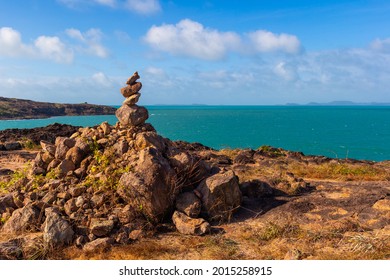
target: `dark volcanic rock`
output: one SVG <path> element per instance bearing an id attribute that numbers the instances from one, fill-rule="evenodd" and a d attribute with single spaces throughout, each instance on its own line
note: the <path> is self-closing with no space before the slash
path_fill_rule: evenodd
<path id="1" fill-rule="evenodd" d="M 79 129 L 79 127 L 63 124 L 54 123 L 45 127 L 42 127 L 30 129 L 8 129 L 0 131 L 0 142 L 17 141 L 23 139 L 30 139 L 33 143 L 38 145 L 43 140 L 47 142 L 54 143 L 56 138 L 60 136 L 67 137 L 71 136 L 74 133 Z"/>

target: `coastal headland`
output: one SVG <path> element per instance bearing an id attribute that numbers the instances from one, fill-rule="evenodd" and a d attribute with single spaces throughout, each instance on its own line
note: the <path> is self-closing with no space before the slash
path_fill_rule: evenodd
<path id="1" fill-rule="evenodd" d="M 126 99 L 116 113 L 119 122 L 112 126 L 105 122 L 95 127 L 78 128 L 64 127 L 59 137 L 42 138 L 46 133 L 30 133 L 29 129 L 11 139 L 1 138 L 4 149 L 0 153 L 0 212 L 1 216 L 0 259 L 388 259 L 390 255 L 390 161 L 377 162 L 348 159 L 334 159 L 321 156 L 307 156 L 301 153 L 263 145 L 257 149 L 233 149 L 215 150 L 201 144 L 170 140 L 159 135 L 151 124 L 147 123 L 148 111 L 137 104 L 142 86 L 138 73 L 134 73 L 120 91 Z"/>
<path id="2" fill-rule="evenodd" d="M 105 115 L 114 114 L 116 109 L 110 106 L 96 105 L 84 103 L 80 104 L 64 104 L 58 103 L 38 102 L 29 100 L 21 99 L 0 97 L 0 120 L 21 119 L 26 119 L 47 118 L 55 116 L 68 116 L 91 115 Z"/>

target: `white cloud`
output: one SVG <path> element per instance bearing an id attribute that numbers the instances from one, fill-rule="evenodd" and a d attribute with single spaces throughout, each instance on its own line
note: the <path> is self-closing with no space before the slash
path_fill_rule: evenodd
<path id="1" fill-rule="evenodd" d="M 295 67 L 292 65 L 287 64 L 289 63 L 283 62 L 278 62 L 274 68 L 274 71 L 277 75 L 281 77 L 287 81 L 292 81 L 296 79 L 297 79 L 297 73 Z"/>
<path id="2" fill-rule="evenodd" d="M 22 42 L 21 36 L 19 32 L 9 27 L 0 28 L 0 43 L 1 47 L 0 51 L 0 55 L 14 57 L 24 57 L 39 58 L 51 60 L 61 63 L 68 63 L 72 62 L 73 58 L 73 51 L 69 48 L 57 37 L 45 36 L 41 36 L 36 39 L 33 44 L 27 45 Z"/>
<path id="3" fill-rule="evenodd" d="M 225 57 L 229 51 L 239 53 L 243 55 L 251 55 L 257 53 L 261 53 L 278 52 L 296 54 L 300 52 L 301 48 L 301 44 L 299 40 L 296 36 L 283 33 L 279 35 L 265 30 L 258 30 L 254 32 L 243 35 L 238 34 L 234 32 L 222 32 L 215 29 L 207 28 L 197 22 L 187 19 L 179 21 L 176 25 L 170 24 L 164 24 L 160 26 L 152 26 L 148 31 L 144 38 L 145 41 L 156 50 L 167 52 L 173 55 L 178 55 L 194 57 L 207 60 L 217 60 Z"/>
<path id="4" fill-rule="evenodd" d="M 79 46 L 78 49 L 82 52 L 99 57 L 104 58 L 108 57 L 109 53 L 107 49 L 100 42 L 104 34 L 98 29 L 93 28 L 83 33 L 80 30 L 72 28 L 65 31 L 68 36 L 82 43 L 85 46 Z"/>
<path id="5" fill-rule="evenodd" d="M 116 0 L 94 0 L 94 3 L 95 1 L 98 5 L 99 4 L 111 7 L 115 7 L 116 5 Z"/>
<path id="6" fill-rule="evenodd" d="M 127 9 L 134 12 L 146 15 L 153 14 L 158 12 L 162 9 L 158 0 L 127 0 L 125 6 L 126 4 Z"/>
<path id="7" fill-rule="evenodd" d="M 385 52 L 389 52 L 390 54 L 390 38 L 385 38 L 387 39 L 377 39 L 373 41 L 370 45 L 371 49 L 376 50 L 374 51 Z"/>
<path id="8" fill-rule="evenodd" d="M 109 87 L 113 84 L 112 83 L 108 77 L 102 72 L 99 72 L 92 75 L 93 82 L 94 80 L 96 83 L 105 87 Z"/>
<path id="9" fill-rule="evenodd" d="M 149 44 L 155 49 L 167 52 L 173 55 L 191 56 L 207 60 L 215 60 L 223 58 L 226 55 L 227 51 L 237 48 L 240 43 L 240 38 L 236 33 L 230 32 L 221 32 L 217 30 L 206 28 L 201 24 L 197 22 L 188 19 L 184 19 L 175 25 L 168 24 L 164 24 L 160 26 L 152 26 L 148 31 L 144 39 Z"/>
<path id="10" fill-rule="evenodd" d="M 273 33 L 265 30 L 260 30 L 247 34 L 252 43 L 254 49 L 258 52 L 271 52 L 280 51 L 288 53 L 298 53 L 301 49 L 301 45 L 299 40 L 296 36 L 283 33 L 279 35 Z"/>
<path id="11" fill-rule="evenodd" d="M 0 91 L 4 97 L 9 97 L 35 100 L 37 101 L 56 102 L 73 103 L 86 102 L 94 104 L 119 104 L 124 100 L 118 90 L 126 79 L 126 77 L 108 77 L 104 72 L 99 72 L 91 75 L 85 76 L 70 77 L 62 76 L 61 77 L 40 75 L 34 77 L 33 74 L 26 78 L 4 77 L 0 77 Z"/>
<path id="12" fill-rule="evenodd" d="M 9 27 L 3 27 L 1 28 L 0 29 L 0 55 L 7 56 L 15 57 L 18 56 L 22 56 L 30 54 L 32 54 L 33 51 L 31 46 L 28 46 L 22 43 L 22 41 L 21 36 L 19 32 Z"/>
<path id="13" fill-rule="evenodd" d="M 73 58 L 73 51 L 67 48 L 61 41 L 58 37 L 39 36 L 35 41 L 34 44 L 40 56 L 44 58 L 53 60 L 57 62 L 64 62 L 68 63 L 72 62 Z"/>

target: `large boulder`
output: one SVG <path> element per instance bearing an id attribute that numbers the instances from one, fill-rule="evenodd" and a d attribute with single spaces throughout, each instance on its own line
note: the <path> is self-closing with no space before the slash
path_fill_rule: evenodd
<path id="1" fill-rule="evenodd" d="M 242 195 L 239 186 L 238 178 L 233 171 L 226 171 L 228 172 L 216 174 L 202 181 L 196 190 L 200 194 L 202 202 L 202 208 L 205 213 L 210 219 L 210 220 L 221 221 L 229 220 L 233 212 L 241 205 Z"/>
<path id="2" fill-rule="evenodd" d="M 27 231 L 32 231 L 38 229 L 40 224 L 40 210 L 36 207 L 30 204 L 22 208 L 15 210 L 10 218 L 4 225 L 2 229 L 3 232 L 13 234 L 22 232 Z"/>
<path id="3" fill-rule="evenodd" d="M 126 126 L 137 126 L 143 124 L 148 118 L 149 117 L 147 109 L 145 107 L 134 105 L 129 106 L 127 105 L 122 105 L 116 112 L 116 116 L 121 124 L 121 125 Z"/>
<path id="4" fill-rule="evenodd" d="M 84 154 L 82 150 L 78 147 L 74 146 L 75 147 L 70 148 L 67 152 L 65 156 L 65 159 L 69 160 L 74 163 L 75 166 L 79 166 L 81 162 L 84 158 Z"/>
<path id="5" fill-rule="evenodd" d="M 47 141 L 43 140 L 41 140 L 40 143 L 41 146 L 43 151 L 46 152 L 47 152 L 53 156 L 55 156 L 56 146 L 53 144 Z"/>
<path id="6" fill-rule="evenodd" d="M 201 202 L 199 198 L 192 192 L 184 192 L 177 196 L 176 201 L 176 209 L 184 213 L 188 216 L 192 218 L 197 218 L 201 211 Z"/>
<path id="7" fill-rule="evenodd" d="M 147 132 L 138 133 L 136 137 L 135 142 L 136 145 L 139 150 L 142 150 L 149 147 L 152 147 L 160 151 L 164 151 L 166 144 L 164 138 L 157 134 L 156 132 L 149 131 Z"/>
<path id="8" fill-rule="evenodd" d="M 70 148 L 72 148 L 75 144 L 75 140 L 71 138 L 63 137 L 57 137 L 55 143 L 56 148 L 55 153 L 55 158 L 58 159 L 63 159 Z"/>
<path id="9" fill-rule="evenodd" d="M 4 213 L 5 212 L 7 208 L 17 208 L 17 206 L 15 204 L 14 199 L 12 194 L 6 194 L 8 195 L 1 196 L 0 199 L 0 214 Z"/>
<path id="10" fill-rule="evenodd" d="M 102 237 L 106 236 L 111 232 L 114 227 L 114 222 L 113 220 L 103 219 L 94 218 L 91 220 L 90 229 L 91 233 L 98 237 Z"/>
<path id="11" fill-rule="evenodd" d="M 157 222 L 164 218 L 173 205 L 174 199 L 178 192 L 175 188 L 174 179 L 174 172 L 165 158 L 156 150 L 152 148 L 146 148 L 139 153 L 139 158 L 133 171 L 123 174 L 120 179 L 117 193 L 126 201 L 133 211 L 137 212 L 152 221 Z"/>
<path id="12" fill-rule="evenodd" d="M 175 211 L 172 217 L 173 222 L 180 233 L 190 235 L 203 235 L 209 232 L 210 230 L 210 224 L 205 220 L 201 218 L 191 218 L 186 215 L 185 214 L 178 211 Z"/>
<path id="13" fill-rule="evenodd" d="M 71 243 L 74 235 L 72 228 L 68 222 L 63 218 L 62 218 L 60 214 L 52 208 L 46 208 L 45 211 L 46 219 L 43 225 L 43 237 L 45 244 L 46 244 L 52 247 L 62 246 Z"/>

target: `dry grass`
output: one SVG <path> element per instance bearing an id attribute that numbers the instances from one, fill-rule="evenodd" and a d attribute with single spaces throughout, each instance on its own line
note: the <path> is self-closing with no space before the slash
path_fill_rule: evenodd
<path id="1" fill-rule="evenodd" d="M 386 170 L 367 164 L 361 164 L 339 163 L 332 162 L 328 163 L 318 164 L 313 164 L 295 163 L 288 165 L 288 170 L 293 173 L 297 176 L 305 178 L 316 179 L 320 179 L 349 181 L 354 180 L 375 181 L 390 180 L 390 174 Z"/>

